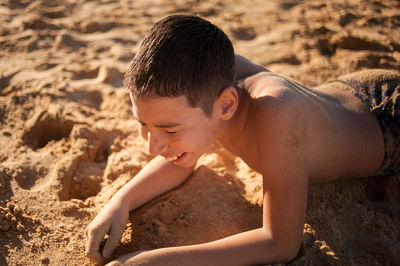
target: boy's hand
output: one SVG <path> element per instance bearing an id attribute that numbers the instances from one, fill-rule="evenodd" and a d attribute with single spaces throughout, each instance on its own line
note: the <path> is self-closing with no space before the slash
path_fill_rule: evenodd
<path id="1" fill-rule="evenodd" d="M 102 264 L 111 259 L 111 254 L 117 246 L 127 223 L 129 216 L 129 208 L 118 200 L 112 199 L 100 212 L 85 230 L 86 244 L 86 254 L 89 259 L 95 263 Z M 100 250 L 100 246 L 104 238 L 107 233 L 109 233 L 109 237 L 106 241 L 103 250 Z"/>
<path id="2" fill-rule="evenodd" d="M 193 167 L 185 168 L 178 166 L 163 158 L 158 156 L 147 164 L 140 172 L 119 190 L 105 206 L 85 230 L 86 242 L 86 254 L 95 263 L 103 264 L 111 259 L 111 255 L 117 246 L 128 221 L 129 215 L 129 211 L 133 210 L 159 195 L 176 187 L 186 180 L 193 170 Z M 104 238 L 108 232 L 110 237 L 106 240 L 104 248 L 101 250 L 100 246 Z"/>

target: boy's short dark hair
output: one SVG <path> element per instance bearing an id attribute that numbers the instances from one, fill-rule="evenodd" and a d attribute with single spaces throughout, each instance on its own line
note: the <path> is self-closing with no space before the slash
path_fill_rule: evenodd
<path id="1" fill-rule="evenodd" d="M 225 88 L 234 85 L 235 75 L 235 58 L 233 46 L 224 32 L 216 26 L 198 16 L 180 15 L 174 15 L 165 18 L 154 25 L 149 34 L 144 40 L 133 60 L 124 78 L 125 87 L 135 96 L 144 97 L 152 97 L 156 96 L 167 97 L 176 97 L 185 95 L 190 105 L 194 107 L 201 107 L 207 116 L 211 114 L 213 105 L 219 94 Z"/>

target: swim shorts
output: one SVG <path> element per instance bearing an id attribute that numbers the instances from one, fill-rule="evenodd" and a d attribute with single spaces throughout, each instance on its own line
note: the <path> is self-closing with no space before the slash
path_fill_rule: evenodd
<path id="1" fill-rule="evenodd" d="M 385 151 L 384 160 L 379 170 L 375 175 L 387 176 L 396 174 L 400 174 L 400 72 L 376 69 L 370 69 L 368 70 L 362 70 L 351 74 L 340 76 L 334 81 L 329 83 L 330 85 L 342 88 L 351 93 L 367 104 L 372 113 L 377 120 L 381 128 L 384 137 Z"/>

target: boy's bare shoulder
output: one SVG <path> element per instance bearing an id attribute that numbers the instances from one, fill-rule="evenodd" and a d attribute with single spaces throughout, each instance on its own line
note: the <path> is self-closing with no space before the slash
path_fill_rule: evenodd
<path id="1" fill-rule="evenodd" d="M 284 90 L 289 88 L 286 80 L 282 77 L 274 73 L 270 72 L 265 72 L 263 71 L 248 77 L 244 79 L 239 82 L 250 94 L 254 98 L 259 98 L 265 95 L 272 94 L 279 91 Z"/>
<path id="2" fill-rule="evenodd" d="M 295 85 L 286 79 L 278 75 L 271 72 L 260 72 L 244 81 L 244 88 L 249 92 L 251 104 L 252 114 L 255 119 L 263 121 L 272 117 L 290 119 L 291 116 L 295 116 L 298 119 L 300 109 L 304 109 L 304 100 L 302 96 L 295 87 Z"/>

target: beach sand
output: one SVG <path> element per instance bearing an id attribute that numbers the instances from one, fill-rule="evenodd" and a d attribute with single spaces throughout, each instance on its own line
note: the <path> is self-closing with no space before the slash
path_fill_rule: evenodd
<path id="1" fill-rule="evenodd" d="M 92 265 L 84 253 L 84 229 L 118 189 L 131 179 L 151 158 L 146 151 L 146 144 L 137 132 L 137 122 L 132 118 L 129 97 L 122 87 L 122 77 L 145 35 L 155 22 L 167 15 L 181 13 L 199 14 L 219 26 L 229 35 L 237 52 L 277 73 L 293 78 L 309 86 L 315 86 L 337 76 L 365 68 L 400 69 L 400 2 L 394 1 L 297 1 L 191 0 L 123 1 L 112 0 L 88 1 L 2 0 L 0 7 L 0 265 Z M 260 227 L 262 222 L 262 177 L 248 168 L 244 162 L 221 148 L 201 158 L 197 169 L 189 180 L 177 189 L 163 195 L 131 213 L 130 221 L 115 254 L 119 255 L 139 250 L 205 242 Z M 400 190 L 399 177 L 342 180 L 310 185 L 302 248 L 292 265 L 312 264 L 381 265 L 400 264 Z"/>

